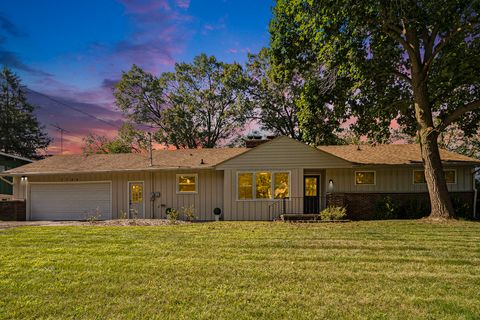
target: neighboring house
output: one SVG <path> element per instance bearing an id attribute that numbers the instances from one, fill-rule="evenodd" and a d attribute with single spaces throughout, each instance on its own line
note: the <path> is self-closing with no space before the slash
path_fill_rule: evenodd
<path id="1" fill-rule="evenodd" d="M 404 197 L 427 197 L 419 145 L 340 146 L 312 147 L 286 137 L 279 137 L 252 148 L 236 148 L 169 150 L 154 151 L 151 164 L 148 155 L 131 154 L 62 155 L 49 158 L 8 171 L 15 181 L 14 194 L 16 198 L 27 200 L 27 219 L 85 219 L 88 215 L 100 213 L 102 219 L 115 219 L 129 214 L 144 218 L 165 218 L 167 209 L 193 206 L 199 220 L 213 220 L 215 207 L 222 210 L 224 220 L 270 220 L 282 213 L 316 213 L 329 205 L 346 205 L 349 217 L 355 219 L 371 218 L 375 204 L 387 195 L 400 199 Z M 480 161 L 441 149 L 441 154 L 449 190 L 472 207 L 475 190 L 473 183 L 473 168 L 480 165 Z"/>
<path id="2" fill-rule="evenodd" d="M 0 152 L 0 200 L 7 199 L 11 198 L 13 194 L 13 187 L 12 185 L 13 181 L 11 177 L 3 176 L 3 172 L 14 168 L 22 166 L 29 163 L 33 162 L 32 160 L 18 156 Z"/>

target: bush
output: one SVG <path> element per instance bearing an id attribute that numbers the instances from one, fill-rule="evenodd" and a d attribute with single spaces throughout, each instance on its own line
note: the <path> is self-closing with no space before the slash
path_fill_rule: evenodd
<path id="1" fill-rule="evenodd" d="M 193 205 L 186 207 L 182 207 L 181 210 L 182 210 L 182 214 L 185 218 L 188 221 L 192 221 L 196 219 L 197 218 L 195 214 L 195 210 Z"/>
<path id="2" fill-rule="evenodd" d="M 345 218 L 346 216 L 346 208 L 344 207 L 328 207 L 321 212 L 320 215 L 321 220 L 341 220 Z"/>
<path id="3" fill-rule="evenodd" d="M 391 197 L 387 196 L 377 203 L 376 206 L 375 219 L 381 219 L 379 220 L 386 219 L 384 220 L 391 219 L 396 219 L 398 218 L 399 210 L 400 206 L 398 202 L 393 200 Z"/>
<path id="4" fill-rule="evenodd" d="M 176 209 L 172 208 L 167 208 L 166 212 L 168 219 L 170 222 L 175 223 L 178 219 L 180 214 L 179 213 Z"/>

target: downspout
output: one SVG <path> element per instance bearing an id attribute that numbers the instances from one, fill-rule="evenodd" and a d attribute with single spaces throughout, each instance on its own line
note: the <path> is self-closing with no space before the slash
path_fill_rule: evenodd
<path id="1" fill-rule="evenodd" d="M 480 171 L 480 168 L 476 168 L 478 169 L 474 169 L 472 175 L 472 179 L 474 195 L 473 212 L 473 218 L 476 219 L 477 219 L 476 212 L 477 214 L 477 203 L 478 191 L 476 187 L 476 179 L 475 177 L 476 173 Z"/>

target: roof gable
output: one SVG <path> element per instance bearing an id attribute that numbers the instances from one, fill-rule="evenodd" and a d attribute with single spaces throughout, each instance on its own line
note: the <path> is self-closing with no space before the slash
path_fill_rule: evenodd
<path id="1" fill-rule="evenodd" d="M 248 149 L 248 151 L 226 160 L 216 166 L 217 169 L 232 168 L 271 168 L 292 167 L 315 168 L 328 168 L 351 167 L 351 163 L 336 156 L 315 148 L 293 139 L 285 136 L 281 136 L 271 140 L 254 148 Z"/>

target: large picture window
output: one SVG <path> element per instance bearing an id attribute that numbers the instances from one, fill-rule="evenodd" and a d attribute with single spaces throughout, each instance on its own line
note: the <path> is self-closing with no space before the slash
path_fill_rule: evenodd
<path id="1" fill-rule="evenodd" d="M 257 200 L 280 199 L 289 197 L 290 184 L 290 172 L 285 172 L 260 171 L 256 172 L 239 172 L 237 175 L 237 200 Z"/>
<path id="2" fill-rule="evenodd" d="M 414 184 L 425 184 L 426 182 L 424 170 L 414 170 L 413 173 L 413 180 Z M 444 172 L 446 183 L 451 184 L 455 184 L 456 182 L 456 170 L 452 169 L 445 169 Z"/>
<path id="3" fill-rule="evenodd" d="M 186 194 L 197 193 L 197 185 L 198 175 L 196 174 L 178 174 L 177 177 L 177 193 L 182 194 Z"/>
<path id="4" fill-rule="evenodd" d="M 358 185 L 374 185 L 375 183 L 375 172 L 373 171 L 356 171 L 355 174 L 355 184 Z"/>

